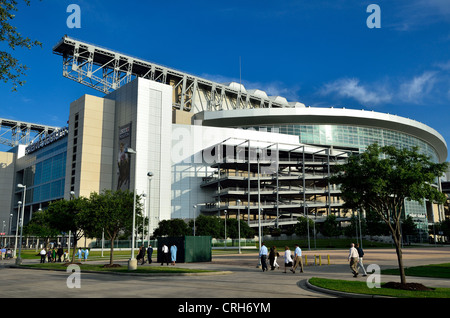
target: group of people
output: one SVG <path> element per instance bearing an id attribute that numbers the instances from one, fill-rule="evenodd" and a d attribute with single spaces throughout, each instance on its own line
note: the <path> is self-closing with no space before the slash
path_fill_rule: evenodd
<path id="1" fill-rule="evenodd" d="M 363 273 L 363 276 L 367 276 L 367 273 L 364 267 L 363 263 L 363 259 L 364 253 L 361 247 L 357 244 L 351 243 L 349 252 L 348 259 L 350 262 L 350 267 L 353 274 L 353 277 L 357 277 L 359 273 L 359 268 L 361 268 Z"/>
<path id="2" fill-rule="evenodd" d="M 12 254 L 12 250 L 10 248 L 6 249 L 7 248 L 3 247 L 0 250 L 0 259 L 4 260 L 5 259 L 7 260 L 13 257 Z"/>
<path id="3" fill-rule="evenodd" d="M 177 256 L 177 246 L 174 244 L 172 244 L 169 252 L 169 249 L 166 244 L 164 244 L 161 250 L 163 254 L 163 259 L 162 257 L 161 265 L 163 265 L 163 263 L 169 264 L 169 259 L 170 257 L 171 265 L 175 265 Z M 170 251 L 170 256 L 169 257 L 169 253 Z"/>
<path id="4" fill-rule="evenodd" d="M 81 260 L 87 261 L 90 252 L 89 248 L 79 248 L 76 254 L 76 256 L 81 263 Z"/>
<path id="5" fill-rule="evenodd" d="M 64 251 L 62 247 L 60 245 L 57 250 L 55 247 L 54 247 L 50 249 L 45 248 L 45 247 L 40 251 L 38 255 L 40 256 L 40 263 L 45 263 L 47 259 L 48 264 L 49 263 L 56 262 L 63 262 L 61 261 L 68 262 L 69 260 L 68 250 Z"/>
<path id="6" fill-rule="evenodd" d="M 298 266 L 303 274 L 303 268 L 302 253 L 301 249 L 297 243 L 295 246 L 294 255 L 288 246 L 285 246 L 284 258 L 284 262 L 285 266 L 284 269 L 284 273 L 288 273 L 287 272 L 288 267 L 293 274 Z M 268 263 L 269 263 L 271 270 L 279 269 L 280 267 L 277 260 L 280 255 L 275 246 L 271 247 L 269 252 L 267 248 L 264 243 L 262 243 L 259 255 L 261 262 L 262 271 L 268 271 Z"/>
<path id="7" fill-rule="evenodd" d="M 153 247 L 150 244 L 147 249 L 147 251 L 143 245 L 142 245 L 139 250 L 138 254 L 136 258 L 138 262 L 141 261 L 141 265 L 146 264 L 145 255 L 147 252 L 147 260 L 148 264 L 151 264 L 152 262 Z"/>
<path id="8" fill-rule="evenodd" d="M 162 255 L 161 260 L 161 264 L 162 266 L 165 262 L 168 266 L 169 264 L 169 259 L 171 263 L 171 265 L 175 265 L 176 264 L 177 254 L 177 246 L 173 243 L 169 250 L 169 248 L 165 243 L 161 248 Z M 146 251 L 144 246 L 140 247 L 138 254 L 136 258 L 138 262 L 141 262 L 141 266 L 147 262 L 151 264 L 152 262 L 153 247 L 149 245 Z M 145 255 L 147 251 L 147 261 L 146 260 L 145 259 Z"/>
<path id="9" fill-rule="evenodd" d="M 361 247 L 357 244 L 351 243 L 348 258 L 350 262 L 350 267 L 354 277 L 357 277 L 359 273 L 359 269 L 361 269 L 363 273 L 363 276 L 367 276 L 367 273 L 363 264 L 363 260 L 364 252 Z M 285 246 L 284 260 L 285 268 L 284 273 L 288 273 L 287 272 L 288 267 L 293 274 L 299 266 L 301 274 L 303 271 L 302 250 L 297 243 L 293 254 L 288 246 Z M 281 256 L 277 251 L 275 246 L 271 247 L 269 251 L 263 242 L 260 250 L 259 255 L 261 262 L 262 271 L 268 271 L 268 263 L 270 266 L 271 270 L 280 268 L 277 262 L 277 258 Z"/>

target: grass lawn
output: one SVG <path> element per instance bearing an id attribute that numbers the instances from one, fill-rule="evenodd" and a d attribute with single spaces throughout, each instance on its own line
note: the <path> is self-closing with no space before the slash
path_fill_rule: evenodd
<path id="1" fill-rule="evenodd" d="M 405 267 L 405 272 L 406 276 L 428 277 L 443 278 L 450 279 L 450 263 L 444 263 L 442 264 L 434 264 L 421 266 L 409 267 Z M 381 271 L 382 274 L 391 275 L 399 275 L 399 269 L 386 269 Z"/>
<path id="2" fill-rule="evenodd" d="M 128 270 L 128 266 L 112 267 L 103 267 L 104 264 L 84 264 L 77 264 L 82 272 L 93 271 L 109 272 L 136 273 L 144 273 L 148 274 L 157 273 L 201 273 L 214 272 L 214 271 L 194 269 L 190 269 L 177 267 L 161 266 L 138 266 L 136 270 L 130 271 Z M 33 264 L 21 265 L 24 267 L 45 269 L 54 270 L 66 270 L 69 263 L 46 263 L 40 264 Z"/>
<path id="3" fill-rule="evenodd" d="M 450 298 L 450 288 L 435 288 L 430 291 L 411 291 L 387 288 L 383 288 L 383 283 L 381 284 L 381 288 L 369 288 L 365 281 L 353 281 L 328 279 L 313 277 L 309 281 L 312 285 L 332 290 L 351 293 L 374 295 L 379 296 L 383 296 L 403 298 Z M 432 288 L 430 285 L 426 287 Z"/>

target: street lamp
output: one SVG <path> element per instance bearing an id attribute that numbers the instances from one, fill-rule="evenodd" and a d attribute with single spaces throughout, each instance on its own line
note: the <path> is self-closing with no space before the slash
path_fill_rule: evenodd
<path id="1" fill-rule="evenodd" d="M 12 233 L 12 221 L 13 215 L 11 212 L 10 216 L 9 227 L 9 235 L 13 234 Z"/>
<path id="2" fill-rule="evenodd" d="M 132 229 L 132 238 L 131 255 L 130 259 L 128 263 L 128 270 L 136 270 L 137 268 L 137 261 L 134 256 L 135 234 L 135 222 L 136 202 L 136 192 L 137 170 L 136 159 L 135 162 L 135 178 L 134 182 L 133 203 L 133 208 Z M 125 153 L 130 154 L 136 154 L 136 151 L 131 148 L 126 148 Z"/>
<path id="3" fill-rule="evenodd" d="M 10 237 L 12 234 L 12 221 L 13 215 L 11 212 L 10 216 L 9 225 L 9 234 L 8 241 L 8 245 L 10 245 Z"/>
<path id="4" fill-rule="evenodd" d="M 148 246 L 150 246 L 150 233 L 151 227 L 150 229 L 151 223 L 151 218 L 150 201 L 151 181 L 154 174 L 152 172 L 148 172 L 147 174 L 148 178 L 148 203 L 147 201 L 148 209 Z"/>
<path id="5" fill-rule="evenodd" d="M 257 148 L 257 164 L 258 184 L 258 231 L 259 239 L 258 237 L 259 245 L 259 252 L 261 249 L 261 239 L 262 241 L 261 234 L 261 217 L 260 190 L 260 159 L 261 149 L 259 148 Z M 261 266 L 261 260 L 262 259 L 258 258 L 259 262 L 258 263 L 258 267 Z"/>
<path id="6" fill-rule="evenodd" d="M 193 205 L 194 213 L 193 220 L 194 224 L 193 233 L 195 237 L 196 234 L 196 227 L 195 223 L 196 215 L 196 211 L 197 205 Z"/>
<path id="7" fill-rule="evenodd" d="M 19 250 L 19 255 L 17 259 L 16 260 L 16 265 L 20 265 L 22 262 L 21 256 L 22 244 L 23 227 L 24 221 L 24 211 L 25 207 L 26 191 L 26 186 L 22 184 L 18 184 L 17 187 L 19 188 L 23 188 L 23 199 L 21 215 L 21 224 Z"/>
<path id="8" fill-rule="evenodd" d="M 69 230 L 68 239 L 68 255 L 70 255 L 70 246 L 71 230 Z M 74 198 L 75 194 L 75 192 L 74 191 L 70 191 L 70 199 L 69 199 L 70 201 Z"/>
<path id="9" fill-rule="evenodd" d="M 237 200 L 238 212 L 238 242 L 239 250 L 239 254 L 241 254 L 241 244 L 240 227 L 240 208 L 241 200 L 239 199 Z"/>
<path id="10" fill-rule="evenodd" d="M 19 213 L 21 211 L 22 201 L 18 201 L 18 206 L 19 206 L 17 215 L 16 224 L 15 239 L 14 248 L 14 252 L 13 256 L 15 259 L 17 254 L 18 234 L 20 216 Z"/>
<path id="11" fill-rule="evenodd" d="M 227 210 L 224 210 L 224 214 L 225 218 L 224 220 L 225 228 L 225 233 L 224 237 L 225 239 L 225 243 L 224 245 L 226 250 L 227 246 L 227 241 L 226 226 Z"/>

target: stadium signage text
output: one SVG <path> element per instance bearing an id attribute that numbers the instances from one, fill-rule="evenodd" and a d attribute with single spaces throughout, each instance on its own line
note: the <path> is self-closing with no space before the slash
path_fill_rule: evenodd
<path id="1" fill-rule="evenodd" d="M 25 153 L 26 155 L 30 154 L 35 151 L 44 147 L 58 140 L 68 134 L 68 129 L 69 128 L 65 127 L 55 131 L 46 137 L 40 140 L 33 143 L 27 147 L 26 146 Z"/>

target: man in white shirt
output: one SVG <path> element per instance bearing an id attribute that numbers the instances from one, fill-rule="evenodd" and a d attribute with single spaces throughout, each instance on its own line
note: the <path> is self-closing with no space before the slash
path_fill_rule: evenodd
<path id="1" fill-rule="evenodd" d="M 268 252 L 267 248 L 263 242 L 262 244 L 259 256 L 261 260 L 262 270 L 263 272 L 268 270 L 267 265 L 267 258 Z"/>
<path id="2" fill-rule="evenodd" d="M 300 248 L 298 244 L 295 244 L 296 247 L 294 251 L 294 258 L 295 264 L 292 270 L 291 270 L 294 274 L 296 269 L 300 264 L 300 272 L 303 273 L 303 272 L 302 253 Z"/>
<path id="3" fill-rule="evenodd" d="M 352 277 L 357 277 L 358 275 L 358 271 L 357 267 L 359 256 L 357 249 L 355 247 L 354 243 L 351 243 L 351 247 L 350 247 L 348 259 L 350 262 L 350 267 L 354 276 Z"/>
<path id="4" fill-rule="evenodd" d="M 161 260 L 161 266 L 162 266 L 164 262 L 168 265 L 169 261 L 169 248 L 164 244 L 161 250 L 163 254 L 163 256 Z"/>

